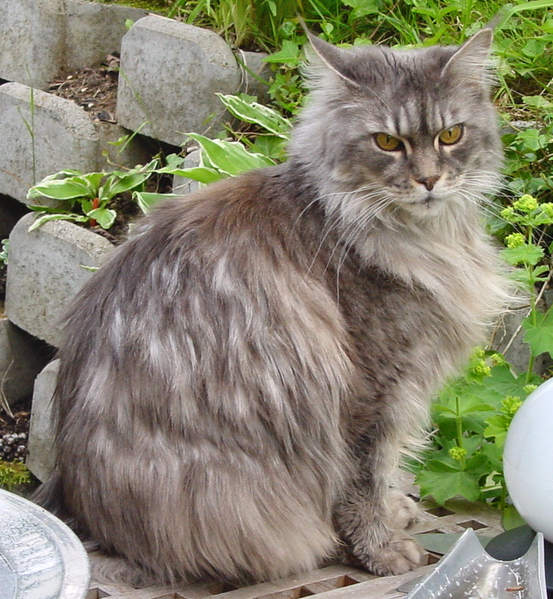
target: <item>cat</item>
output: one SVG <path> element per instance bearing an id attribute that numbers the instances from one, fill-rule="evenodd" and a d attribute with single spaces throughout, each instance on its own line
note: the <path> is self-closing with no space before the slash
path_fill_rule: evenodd
<path id="1" fill-rule="evenodd" d="M 184 198 L 167 200 L 154 210 L 77 295 L 68 313 L 54 404 L 57 416 L 57 463 L 54 471 L 34 499 L 94 539 L 107 554 L 118 556 L 119 576 L 140 586 L 146 579 L 167 582 L 215 579 L 245 583 L 274 579 L 316 567 L 337 555 L 378 575 L 397 575 L 418 566 L 422 551 L 405 529 L 417 511 L 411 501 L 389 485 L 401 454 L 416 452 L 423 444 L 430 399 L 448 377 L 458 372 L 506 301 L 509 289 L 495 247 L 480 223 L 488 195 L 499 188 L 502 155 L 487 66 L 492 40 L 492 30 L 484 28 L 461 46 L 400 50 L 377 45 L 340 49 L 308 33 L 312 49 L 311 96 L 294 129 L 286 163 L 213 184 Z"/>

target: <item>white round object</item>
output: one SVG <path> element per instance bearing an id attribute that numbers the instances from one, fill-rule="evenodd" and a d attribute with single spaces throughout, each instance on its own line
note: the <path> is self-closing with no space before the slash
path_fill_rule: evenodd
<path id="1" fill-rule="evenodd" d="M 518 512 L 533 529 L 542 533 L 548 541 L 553 542 L 553 378 L 538 387 L 525 401 L 514 416 L 507 435 L 504 452 L 504 473 L 509 494 Z"/>
<path id="2" fill-rule="evenodd" d="M 83 599 L 87 596 L 89 583 L 89 563 L 84 547 L 74 533 L 60 520 L 40 507 L 21 497 L 0 489 L 0 598 L 5 599 Z"/>

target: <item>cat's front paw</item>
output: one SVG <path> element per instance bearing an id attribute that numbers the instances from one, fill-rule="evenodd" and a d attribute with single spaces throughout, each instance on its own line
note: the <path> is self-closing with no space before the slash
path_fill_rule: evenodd
<path id="1" fill-rule="evenodd" d="M 420 512 L 419 505 L 413 499 L 396 489 L 392 489 L 389 493 L 387 502 L 390 521 L 396 529 L 401 530 L 408 529 L 417 522 Z"/>
<path id="2" fill-rule="evenodd" d="M 418 567 L 422 563 L 422 559 L 425 554 L 421 546 L 410 536 L 401 531 L 396 531 L 388 542 L 382 546 L 370 551 L 352 549 L 352 552 L 347 561 L 348 564 L 361 567 L 374 574 L 380 576 L 389 576 L 402 574 Z"/>

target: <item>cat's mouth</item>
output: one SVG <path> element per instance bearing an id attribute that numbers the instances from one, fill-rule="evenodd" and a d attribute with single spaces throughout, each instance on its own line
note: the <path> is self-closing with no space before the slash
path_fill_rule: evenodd
<path id="1" fill-rule="evenodd" d="M 441 201 L 441 198 L 438 197 L 432 194 L 428 194 L 428 196 L 422 200 L 422 204 L 425 208 L 429 209 L 430 208 Z"/>
<path id="2" fill-rule="evenodd" d="M 444 203 L 444 197 L 431 192 L 422 197 L 408 200 L 403 204 L 405 209 L 412 214 L 419 216 L 431 216 L 440 211 Z"/>

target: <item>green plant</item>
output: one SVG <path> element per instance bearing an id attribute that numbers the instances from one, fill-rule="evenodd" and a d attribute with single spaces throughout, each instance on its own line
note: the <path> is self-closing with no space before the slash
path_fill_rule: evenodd
<path id="1" fill-rule="evenodd" d="M 248 126 L 248 132 L 235 131 L 228 127 L 224 139 L 211 139 L 198 134 L 190 133 L 189 138 L 198 144 L 201 154 L 201 163 L 199 167 L 184 170 L 177 160 L 173 158 L 169 161 L 167 167 L 157 170 L 161 173 L 170 173 L 193 179 L 205 184 L 224 178 L 238 175 L 249 170 L 271 166 L 285 158 L 285 145 L 289 138 L 291 123 L 276 111 L 260 104 L 252 97 L 244 95 L 237 96 L 217 94 L 226 107 L 235 117 Z"/>
<path id="2" fill-rule="evenodd" d="M 8 461 L 0 460 L 0 487 L 4 488 L 9 491 L 21 485 L 27 485 L 31 483 L 31 474 L 23 462 L 19 461 Z"/>
<path id="3" fill-rule="evenodd" d="M 127 171 L 97 172 L 85 174 L 76 170 L 64 170 L 45 178 L 29 190 L 27 197 L 31 201 L 46 198 L 57 201 L 58 205 L 54 207 L 32 204 L 28 204 L 31 209 L 42 214 L 34 221 L 29 230 L 34 230 L 46 222 L 53 220 L 68 220 L 79 223 L 87 223 L 91 226 L 98 225 L 104 229 L 109 229 L 113 224 L 117 215 L 116 211 L 109 207 L 110 202 L 117 196 L 126 192 L 139 192 L 143 190 L 146 181 L 155 173 L 159 163 L 156 158 L 144 166 L 138 166 Z M 147 206 L 139 204 L 145 211 Z"/>
<path id="4" fill-rule="evenodd" d="M 144 214 L 157 202 L 172 195 L 146 191 L 146 183 L 155 175 L 177 175 L 193 179 L 205 184 L 257 168 L 271 166 L 284 158 L 284 148 L 291 126 L 290 122 L 277 112 L 256 102 L 253 97 L 224 95 L 218 94 L 221 100 L 232 114 L 250 127 L 248 134 L 233 131 L 229 128 L 227 132 L 233 139 L 210 139 L 201 135 L 192 133 L 188 135 L 201 148 L 202 164 L 194 168 L 183 168 L 184 157 L 174 154 L 168 155 L 161 166 L 161 159 L 155 158 L 146 165 L 123 171 L 83 173 L 75 170 L 64 170 L 47 177 L 28 191 L 28 199 L 37 201 L 46 198 L 57 201 L 58 205 L 53 207 L 34 204 L 28 206 L 40 214 L 30 227 L 31 231 L 52 220 L 65 220 L 110 229 L 118 213 L 110 205 L 116 196 L 129 192 Z"/>
<path id="5" fill-rule="evenodd" d="M 518 373 L 499 354 L 480 350 L 475 353 L 464 375 L 444 388 L 432 408 L 432 418 L 435 428 L 432 450 L 425 455 L 421 463 L 414 465 L 422 493 L 432 495 L 439 504 L 459 494 L 470 500 L 483 500 L 498 506 L 507 516 L 512 517 L 514 508 L 508 504 L 502 464 L 503 445 L 511 419 L 528 394 L 543 380 L 533 372 L 536 358 L 545 353 L 553 358 L 553 308 L 542 311 L 540 303 L 543 292 L 553 273 L 550 256 L 553 244 L 545 243 L 548 228 L 553 224 L 553 203 L 541 203 L 531 195 L 525 195 L 501 211 L 501 216 L 511 231 L 505 238 L 506 247 L 503 251 L 504 259 L 514 267 L 514 276 L 528 298 L 529 305 L 521 326 L 530 355 L 526 371 Z"/>
<path id="6" fill-rule="evenodd" d="M 199 0 L 193 2 L 187 0 L 176 0 L 169 12 L 169 16 L 179 16 L 190 24 L 208 26 L 220 34 L 230 43 L 236 47 L 274 49 L 277 45 L 283 30 L 289 27 L 288 23 L 298 15 L 305 15 L 306 11 L 312 13 L 311 7 L 315 4 L 338 4 L 336 0 L 329 1 L 317 0 L 319 2 L 295 0 Z"/>
<path id="7" fill-rule="evenodd" d="M 507 494 L 503 474 L 502 460 L 503 446 L 510 421 L 519 406 L 540 380 L 533 376 L 529 384 L 526 374 L 518 375 L 499 353 L 476 350 L 463 376 L 453 381 L 442 390 L 432 408 L 432 421 L 435 428 L 431 448 L 419 463 L 412 465 L 417 474 L 416 479 L 423 495 L 432 495 L 439 505 L 458 495 L 472 501 L 487 501 L 505 511 Z"/>
<path id="8" fill-rule="evenodd" d="M 516 107 L 516 116 L 520 119 L 511 132 L 503 136 L 507 155 L 506 171 L 509 177 L 509 189 L 514 195 L 532 194 L 541 201 L 553 201 L 553 172 L 551 168 L 551 164 L 553 157 L 553 98 L 549 98 L 545 91 L 538 95 L 528 96 L 522 96 Z"/>
<path id="9" fill-rule="evenodd" d="M 7 265 L 8 261 L 9 249 L 9 239 L 5 239 L 1 241 L 1 245 L 2 247 L 0 251 L 0 264 L 2 264 Z"/>

